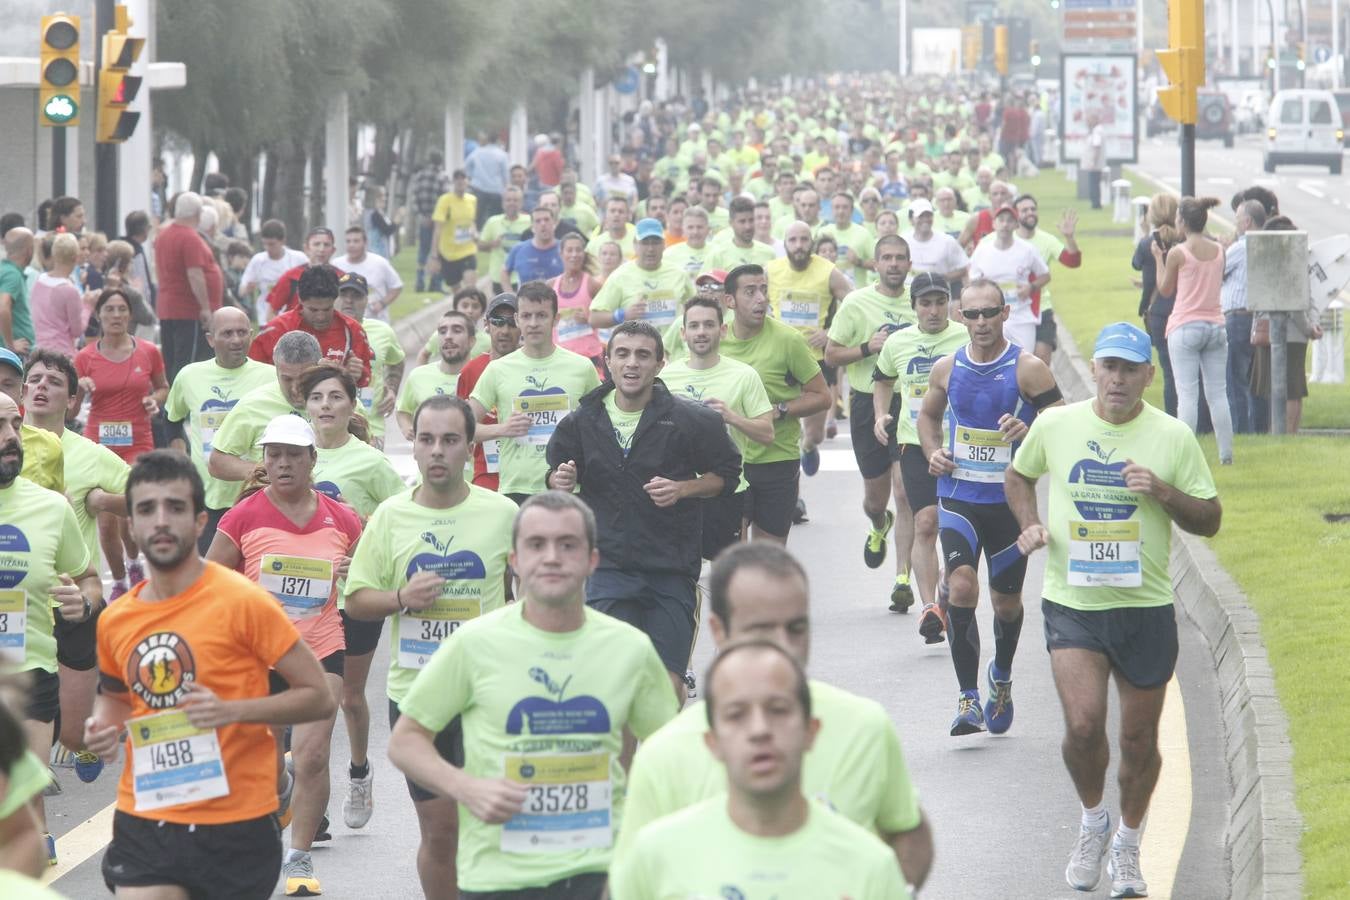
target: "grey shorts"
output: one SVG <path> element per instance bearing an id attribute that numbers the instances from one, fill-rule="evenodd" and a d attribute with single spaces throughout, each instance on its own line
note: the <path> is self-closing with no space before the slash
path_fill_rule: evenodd
<path id="1" fill-rule="evenodd" d="M 1047 650 L 1074 648 L 1088 650 L 1105 656 L 1113 668 L 1133 687 L 1143 690 L 1155 689 L 1164 686 L 1172 677 L 1178 655 L 1178 637 L 1174 606 L 1132 607 L 1087 611 L 1071 608 L 1043 598 L 1042 607 Z"/>

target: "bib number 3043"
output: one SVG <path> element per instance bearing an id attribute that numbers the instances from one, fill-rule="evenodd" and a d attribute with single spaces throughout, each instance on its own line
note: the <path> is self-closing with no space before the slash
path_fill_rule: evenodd
<path id="1" fill-rule="evenodd" d="M 527 786 L 527 796 L 521 812 L 502 826 L 501 845 L 502 852 L 535 854 L 561 852 L 589 848 L 606 848 L 612 845 L 612 796 L 608 752 L 592 753 L 557 753 L 507 756 L 505 777 Z"/>
<path id="2" fill-rule="evenodd" d="M 133 784 L 135 808 L 138 812 L 189 803 L 195 803 L 228 795 L 229 787 L 223 766 L 217 733 L 214 729 L 202 730 L 191 725 L 184 711 L 171 711 L 135 718 L 127 724 L 132 747 Z"/>

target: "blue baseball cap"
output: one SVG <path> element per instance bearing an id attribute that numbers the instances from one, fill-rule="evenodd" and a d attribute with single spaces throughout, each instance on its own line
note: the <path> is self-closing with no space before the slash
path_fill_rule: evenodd
<path id="1" fill-rule="evenodd" d="M 1097 338 L 1094 348 L 1093 359 L 1116 358 L 1137 363 L 1152 363 L 1152 345 L 1148 334 L 1135 325 L 1125 322 L 1117 322 L 1104 327 Z"/>
<path id="2" fill-rule="evenodd" d="M 18 355 L 8 348 L 0 348 L 0 363 L 6 364 L 12 366 L 21 376 L 25 370 L 22 362 Z"/>
<path id="3" fill-rule="evenodd" d="M 664 240 L 664 229 L 660 221 L 654 218 L 647 217 L 640 220 L 636 223 L 636 240 L 642 240 L 655 238 Z"/>

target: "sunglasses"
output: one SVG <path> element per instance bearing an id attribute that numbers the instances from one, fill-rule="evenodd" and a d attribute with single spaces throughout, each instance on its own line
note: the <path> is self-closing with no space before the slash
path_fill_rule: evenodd
<path id="1" fill-rule="evenodd" d="M 492 316 L 488 318 L 489 324 L 496 327 L 513 327 L 517 324 L 514 316 Z"/>
<path id="2" fill-rule="evenodd" d="M 999 307 L 972 309 L 961 309 L 962 317 L 968 320 L 977 320 L 980 318 L 992 319 L 1000 315 L 1004 307 Z"/>

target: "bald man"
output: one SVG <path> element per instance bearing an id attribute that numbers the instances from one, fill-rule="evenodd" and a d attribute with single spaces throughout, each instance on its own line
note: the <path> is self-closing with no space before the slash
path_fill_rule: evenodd
<path id="1" fill-rule="evenodd" d="M 165 404 L 166 419 L 179 430 L 171 445 L 180 450 L 187 449 L 205 482 L 208 523 L 199 540 L 200 553 L 206 552 L 219 520 L 232 505 L 239 488 L 239 483 L 222 481 L 211 476 L 207 463 L 214 435 L 238 400 L 253 389 L 275 382 L 274 366 L 248 358 L 252 338 L 252 328 L 247 316 L 235 307 L 223 307 L 212 314 L 207 339 L 214 352 L 213 358 L 184 366 L 174 381 Z"/>
<path id="2" fill-rule="evenodd" d="M 6 233 L 4 239 L 5 259 L 0 260 L 0 347 L 11 349 L 21 357 L 26 356 L 35 342 L 35 334 L 29 308 L 25 269 L 31 262 L 34 252 L 34 237 L 31 231 L 23 227 L 15 227 Z"/>

